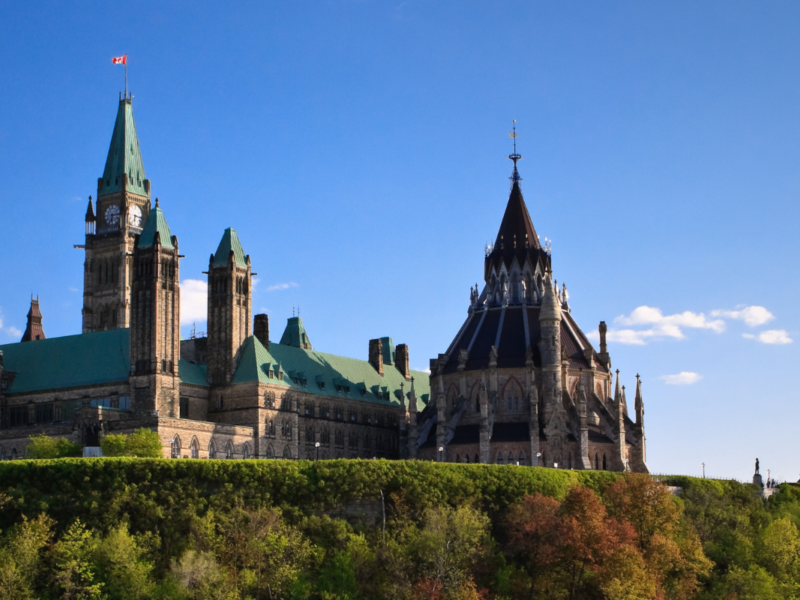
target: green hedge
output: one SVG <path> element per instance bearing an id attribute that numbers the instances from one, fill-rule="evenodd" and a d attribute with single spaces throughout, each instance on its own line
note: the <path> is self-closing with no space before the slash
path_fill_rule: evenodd
<path id="1" fill-rule="evenodd" d="M 0 529 L 4 530 L 24 515 L 31 517 L 43 512 L 56 520 L 60 527 L 66 527 L 77 518 L 93 527 L 106 530 L 125 518 L 135 532 L 182 526 L 180 522 L 218 507 L 222 509 L 237 501 L 253 506 L 277 506 L 306 514 L 333 509 L 354 500 L 379 499 L 382 490 L 387 498 L 398 492 L 404 493 L 407 504 L 415 511 L 432 505 L 472 503 L 494 517 L 527 494 L 538 492 L 560 498 L 572 485 L 580 483 L 599 491 L 605 484 L 624 475 L 617 473 L 490 465 L 442 464 L 423 461 L 347 460 L 319 461 L 247 460 L 191 460 L 103 458 L 91 459 L 22 460 L 0 463 Z M 706 485 L 705 481 L 692 478 L 679 478 L 670 485 Z M 708 485 L 741 485 L 734 483 L 709 481 Z"/>

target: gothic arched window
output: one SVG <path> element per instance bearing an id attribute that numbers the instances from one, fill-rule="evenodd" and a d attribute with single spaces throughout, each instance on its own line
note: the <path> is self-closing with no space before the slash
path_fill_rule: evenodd
<path id="1" fill-rule="evenodd" d="M 597 452 L 595 455 L 595 470 L 599 470 L 599 456 Z"/>
<path id="2" fill-rule="evenodd" d="M 502 453 L 503 452 L 498 452 L 497 457 L 497 464 L 499 465 L 503 465 L 504 463 L 504 457 Z"/>
<path id="3" fill-rule="evenodd" d="M 245 443 L 242 450 L 242 458 L 245 459 L 249 459 L 251 458 L 249 444 Z"/>
<path id="4" fill-rule="evenodd" d="M 216 448 L 214 440 L 213 439 L 209 442 L 208 451 L 208 457 L 212 459 L 216 457 Z"/>
<path id="5" fill-rule="evenodd" d="M 191 458 L 195 459 L 199 458 L 199 445 L 196 437 L 194 437 L 190 445 L 190 454 Z"/>
<path id="6" fill-rule="evenodd" d="M 515 462 L 514 457 L 512 452 L 509 452 L 508 455 L 508 464 L 509 464 L 513 465 Z"/>
<path id="7" fill-rule="evenodd" d="M 525 459 L 525 454 L 522 452 L 520 452 L 518 458 L 518 464 L 520 465 L 524 465 L 526 464 Z"/>
<path id="8" fill-rule="evenodd" d="M 510 379 L 506 385 L 504 390 L 505 402 L 508 412 L 515 412 L 519 410 L 520 402 L 522 395 L 522 390 L 519 384 L 515 379 Z"/>
<path id="9" fill-rule="evenodd" d="M 606 454 L 604 453 L 603 457 L 602 466 L 603 470 L 607 470 L 607 463 Z"/>
<path id="10" fill-rule="evenodd" d="M 267 448 L 266 453 L 266 457 L 269 459 L 273 459 L 275 456 L 273 447 L 270 443 Z"/>
<path id="11" fill-rule="evenodd" d="M 179 436 L 176 435 L 171 442 L 171 458 L 180 458 L 181 446 L 181 442 Z"/>
<path id="12" fill-rule="evenodd" d="M 283 458 L 286 459 L 290 459 L 292 458 L 291 454 L 291 450 L 289 446 L 285 446 L 283 452 Z"/>
<path id="13" fill-rule="evenodd" d="M 225 458 L 228 459 L 232 459 L 234 454 L 233 444 L 229 441 L 228 440 L 226 447 L 225 454 Z"/>

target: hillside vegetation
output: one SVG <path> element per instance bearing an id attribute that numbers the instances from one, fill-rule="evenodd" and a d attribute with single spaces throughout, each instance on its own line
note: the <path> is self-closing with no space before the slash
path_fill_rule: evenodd
<path id="1" fill-rule="evenodd" d="M 0 600 L 5 598 L 348 599 L 603 599 L 690 598 L 730 600 L 800 598 L 800 488 L 786 484 L 766 505 L 751 485 L 681 477 L 666 482 L 683 488 L 679 497 L 647 476 L 506 466 L 438 464 L 419 461 L 253 461 L 137 459 L 133 458 L 67 459 L 0 462 Z"/>

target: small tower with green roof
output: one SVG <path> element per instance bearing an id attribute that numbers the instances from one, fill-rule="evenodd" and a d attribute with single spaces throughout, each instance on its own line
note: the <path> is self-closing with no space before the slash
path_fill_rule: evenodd
<path id="1" fill-rule="evenodd" d="M 132 109 L 132 95 L 127 95 L 120 99 L 112 137 L 102 177 L 98 179 L 96 210 L 89 206 L 86 216 L 85 267 L 84 283 L 83 332 L 91 332 L 130 326 L 130 269 L 135 237 L 140 233 L 150 210 L 150 183 L 145 174 Z"/>
<path id="2" fill-rule="evenodd" d="M 252 275 L 250 257 L 245 255 L 236 230 L 228 227 L 224 233 L 216 251 L 210 258 L 208 273 L 208 337 L 207 348 L 209 381 L 214 385 L 228 385 L 232 380 L 236 367 L 235 363 L 238 351 L 244 342 L 252 333 Z"/>
<path id="3" fill-rule="evenodd" d="M 130 342 L 131 384 L 136 391 L 133 410 L 145 412 L 158 411 L 159 416 L 177 417 L 178 410 L 180 342 L 180 260 L 177 237 L 172 235 L 157 198 L 155 208 L 151 210 L 134 247 L 132 261 Z"/>

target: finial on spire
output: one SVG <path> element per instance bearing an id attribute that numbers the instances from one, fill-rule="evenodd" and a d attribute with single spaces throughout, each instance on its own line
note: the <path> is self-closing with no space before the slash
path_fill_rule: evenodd
<path id="1" fill-rule="evenodd" d="M 159 199 L 157 196 L 155 203 L 155 207 L 158 208 L 159 208 Z"/>
<path id="2" fill-rule="evenodd" d="M 517 162 L 522 159 L 522 156 L 517 153 L 516 146 L 516 140 L 517 136 L 516 131 L 516 120 L 513 120 L 513 130 L 508 134 L 513 140 L 513 154 L 508 156 L 509 159 L 513 161 L 514 165 L 512 176 L 510 178 L 512 183 L 516 183 L 522 180 L 518 172 L 517 167 Z"/>

